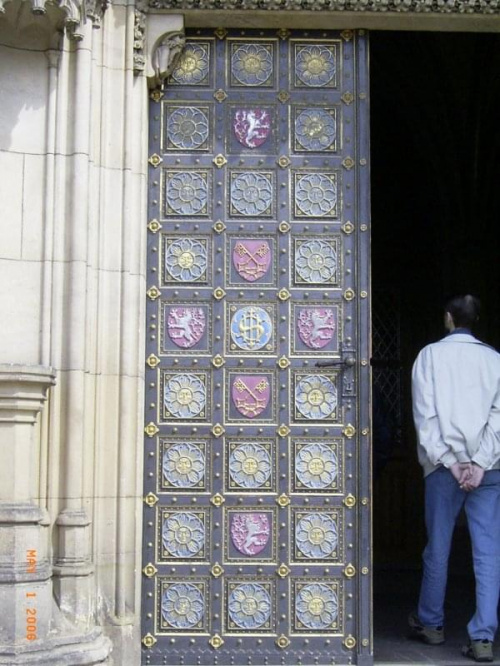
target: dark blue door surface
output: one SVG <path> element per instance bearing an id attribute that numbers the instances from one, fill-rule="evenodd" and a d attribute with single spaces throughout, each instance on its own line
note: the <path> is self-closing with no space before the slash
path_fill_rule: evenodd
<path id="1" fill-rule="evenodd" d="M 189 31 L 186 46 L 165 89 L 151 93 L 148 245 L 143 598 L 143 664 L 323 665 L 372 663 L 369 454 L 369 190 L 367 37 L 362 32 L 218 31 Z"/>

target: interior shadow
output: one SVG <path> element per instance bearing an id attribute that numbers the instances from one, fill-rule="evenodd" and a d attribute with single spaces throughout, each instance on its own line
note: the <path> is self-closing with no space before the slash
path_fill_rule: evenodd
<path id="1" fill-rule="evenodd" d="M 447 645 L 442 648 L 429 648 L 407 640 L 406 618 L 416 604 L 420 579 L 420 560 L 425 541 L 422 473 L 416 458 L 416 445 L 411 413 L 410 372 L 419 349 L 443 336 L 442 305 L 447 295 L 463 291 L 479 294 L 484 308 L 477 336 L 500 349 L 500 141 L 497 112 L 500 107 L 500 36 L 491 34 L 397 33 L 371 33 L 372 241 L 374 413 L 379 412 L 374 424 L 374 614 L 376 662 L 454 664 L 471 663 L 460 656 L 459 648 L 466 638 L 466 624 L 474 608 L 474 591 L 467 530 L 462 517 L 455 533 L 447 600 Z"/>

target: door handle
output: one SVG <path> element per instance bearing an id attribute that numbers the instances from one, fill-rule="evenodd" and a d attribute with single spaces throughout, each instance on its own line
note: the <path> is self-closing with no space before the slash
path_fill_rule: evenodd
<path id="1" fill-rule="evenodd" d="M 348 368 L 352 367 L 356 364 L 356 360 L 354 356 L 346 356 L 345 358 L 328 360 L 329 361 L 318 361 L 315 363 L 315 367 L 322 368 L 327 367 L 344 366 Z"/>

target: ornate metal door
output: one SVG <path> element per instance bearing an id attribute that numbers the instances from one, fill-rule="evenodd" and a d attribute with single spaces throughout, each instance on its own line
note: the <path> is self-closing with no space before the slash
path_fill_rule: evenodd
<path id="1" fill-rule="evenodd" d="M 362 32 L 191 31 L 186 47 L 165 91 L 152 93 L 151 109 L 148 267 L 143 614 L 143 664 L 371 664 L 369 433 L 369 221 L 367 40 Z"/>

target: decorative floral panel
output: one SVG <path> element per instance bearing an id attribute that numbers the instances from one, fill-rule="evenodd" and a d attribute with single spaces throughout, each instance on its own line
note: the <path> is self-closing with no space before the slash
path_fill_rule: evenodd
<path id="1" fill-rule="evenodd" d="M 310 563 L 330 562 L 343 563 L 343 515 L 341 509 L 326 510 L 317 508 L 313 511 L 305 509 L 294 508 L 292 511 L 294 559 L 298 561 L 306 561 Z"/>
<path id="2" fill-rule="evenodd" d="M 165 105 L 166 141 L 164 149 L 169 152 L 206 151 L 210 150 L 212 135 L 210 131 L 212 122 L 213 105 L 175 105 Z"/>
<path id="3" fill-rule="evenodd" d="M 264 578 L 257 581 L 247 578 L 231 578 L 226 581 L 225 591 L 226 617 L 226 630 L 228 634 L 246 632 L 259 633 L 274 633 L 276 620 L 275 605 L 275 585 L 273 581 Z"/>

